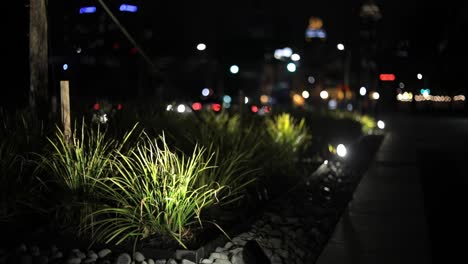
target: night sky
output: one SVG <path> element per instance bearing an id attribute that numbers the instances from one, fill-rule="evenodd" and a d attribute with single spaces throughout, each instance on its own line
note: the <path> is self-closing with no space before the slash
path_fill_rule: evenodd
<path id="1" fill-rule="evenodd" d="M 188 59 L 196 52 L 194 48 L 198 42 L 205 42 L 212 55 L 227 61 L 233 58 L 241 60 L 262 60 L 265 52 L 287 46 L 300 49 L 304 44 L 304 31 L 311 16 L 321 17 L 328 35 L 327 45 L 334 46 L 339 42 L 354 44 L 359 37 L 359 9 L 364 1 L 329 0 L 325 1 L 296 1 L 260 0 L 179 2 L 171 1 L 142 1 L 130 0 L 126 2 L 139 4 L 140 12 L 137 20 L 130 17 L 121 17 L 123 23 L 141 44 L 145 51 L 152 57 L 177 56 Z M 379 66 L 382 71 L 392 71 L 402 78 L 413 78 L 417 72 L 423 71 L 429 78 L 431 85 L 442 91 L 466 92 L 465 81 L 462 77 L 466 74 L 463 65 L 467 62 L 468 56 L 463 40 L 468 32 L 468 11 L 467 4 L 454 1 L 434 2 L 430 1 L 376 0 L 382 14 L 382 19 L 378 21 L 378 52 Z M 69 46 L 63 44 L 64 34 L 69 33 L 63 24 L 74 25 L 76 16 L 76 7 L 94 2 L 99 7 L 98 1 L 62 1 L 54 0 L 49 2 L 50 54 L 63 55 Z M 28 30 L 27 1 L 14 1 L 14 12 L 20 20 L 16 27 L 9 32 L 18 55 L 13 61 L 22 62 L 21 75 L 24 80 L 20 85 L 27 86 L 28 67 L 27 28 Z M 396 55 L 400 47 L 408 52 L 408 57 L 400 57 Z M 115 37 L 120 39 L 123 45 L 129 45 L 118 31 Z M 105 1 L 109 6 L 121 4 L 126 1 Z"/>

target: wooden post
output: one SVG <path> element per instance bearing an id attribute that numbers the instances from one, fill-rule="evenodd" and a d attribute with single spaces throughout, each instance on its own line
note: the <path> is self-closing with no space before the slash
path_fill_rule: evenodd
<path id="1" fill-rule="evenodd" d="M 66 141 L 70 141 L 69 140 L 71 136 L 71 130 L 70 111 L 69 90 L 69 81 L 65 80 L 61 81 L 60 80 L 60 84 L 61 106 L 61 117 L 63 126 L 64 136 Z"/>

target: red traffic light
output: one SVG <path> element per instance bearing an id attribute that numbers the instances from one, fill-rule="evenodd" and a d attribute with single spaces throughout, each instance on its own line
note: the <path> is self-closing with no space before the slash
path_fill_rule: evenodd
<path id="1" fill-rule="evenodd" d="M 380 78 L 381 81 L 394 81 L 395 79 L 395 75 L 393 74 L 380 74 L 379 78 Z"/>

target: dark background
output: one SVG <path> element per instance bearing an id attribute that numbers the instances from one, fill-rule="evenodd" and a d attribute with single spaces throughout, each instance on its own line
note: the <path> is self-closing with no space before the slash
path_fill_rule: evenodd
<path id="1" fill-rule="evenodd" d="M 243 81 L 236 84 L 254 87 L 258 81 L 246 75 L 259 75 L 268 54 L 279 48 L 287 46 L 299 51 L 305 49 L 304 31 L 311 16 L 321 17 L 328 35 L 326 41 L 327 53 L 336 48 L 336 43 L 342 42 L 355 51 L 362 45 L 360 34 L 362 20 L 359 16 L 359 9 L 365 1 L 288 1 L 244 0 L 231 2 L 221 1 L 182 2 L 168 1 L 104 1 L 115 11 L 121 3 L 133 3 L 139 5 L 139 11 L 135 14 L 116 13 L 120 20 L 157 66 L 156 74 L 150 74 L 151 70 L 139 54 L 132 51 L 133 46 L 114 25 L 96 1 L 73 0 L 69 1 L 50 0 L 48 4 L 49 28 L 49 43 L 51 94 L 56 94 L 58 81 L 65 78 L 73 80 L 77 96 L 103 96 L 111 94 L 120 97 L 154 95 L 156 90 L 173 91 L 172 97 L 195 96 L 203 85 L 217 86 L 222 81 L 227 88 L 231 77 L 227 75 L 229 64 L 238 64 L 245 73 Z M 399 80 L 414 80 L 417 72 L 423 72 L 425 80 L 434 92 L 459 94 L 466 92 L 465 65 L 468 58 L 464 40 L 468 31 L 468 4 L 457 1 L 432 2 L 424 1 L 381 1 L 375 1 L 380 8 L 382 19 L 375 23 L 378 71 L 395 73 Z M 16 76 L 15 81 L 3 87 L 4 94 L 12 91 L 13 101 L 10 96 L 2 95 L 2 103 L 24 105 L 27 101 L 29 71 L 28 56 L 28 0 L 10 2 L 7 10 L 13 14 L 14 24 L 7 26 L 4 42 L 8 44 L 7 76 Z M 89 15 L 78 15 L 77 8 L 91 4 L 98 6 L 98 13 Z M 194 48 L 198 42 L 206 43 L 208 48 L 202 55 Z M 316 64 L 323 65 L 337 58 L 323 55 Z M 353 68 L 359 67 L 359 53 L 355 52 L 352 61 Z M 84 56 L 94 57 L 94 63 L 83 64 Z M 215 76 L 207 85 L 199 76 Z M 61 68 L 64 63 L 69 63 L 70 67 L 66 73 Z M 315 60 L 302 56 L 304 65 Z M 78 57 L 75 51 L 78 46 L 84 51 Z M 151 87 L 152 91 L 146 91 L 142 87 Z M 352 89 L 359 89 L 357 83 Z"/>

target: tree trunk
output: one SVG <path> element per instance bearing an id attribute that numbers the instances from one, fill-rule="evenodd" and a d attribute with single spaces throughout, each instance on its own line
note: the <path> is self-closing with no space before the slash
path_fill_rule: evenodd
<path id="1" fill-rule="evenodd" d="M 30 0 L 29 48 L 30 74 L 30 79 L 29 104 L 36 122 L 46 121 L 48 114 L 48 27 L 46 3 L 47 0 Z"/>

